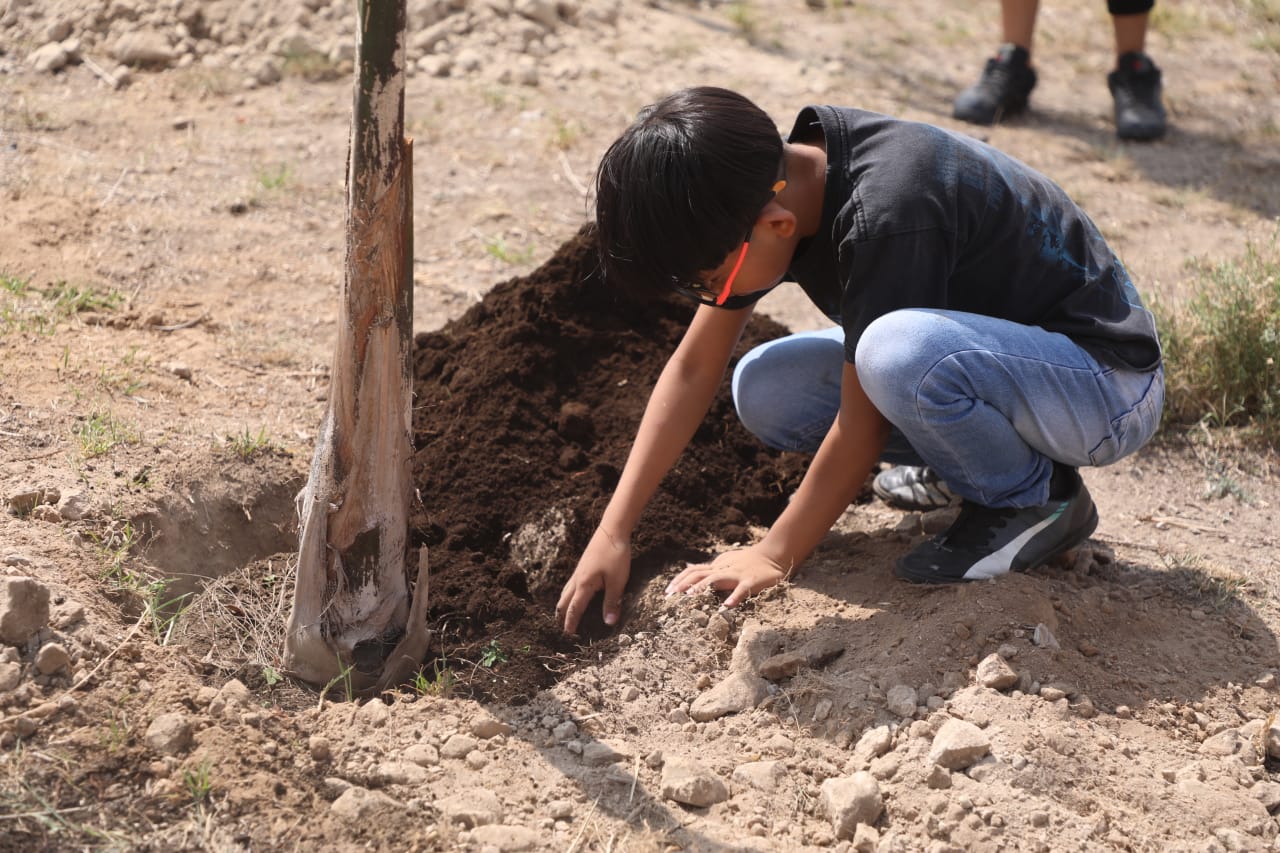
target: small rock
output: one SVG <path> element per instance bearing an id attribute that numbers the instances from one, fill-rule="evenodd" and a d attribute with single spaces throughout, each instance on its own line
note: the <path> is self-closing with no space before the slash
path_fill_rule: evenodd
<path id="1" fill-rule="evenodd" d="M 584 764 L 591 766 L 604 766 L 615 763 L 629 757 L 627 753 L 604 742 L 598 741 L 592 741 L 583 747 L 581 756 Z"/>
<path id="2" fill-rule="evenodd" d="M 63 495 L 57 507 L 59 514 L 63 520 L 72 521 L 81 520 L 91 515 L 94 511 L 93 501 L 88 492 L 78 490 L 69 492 Z"/>
<path id="3" fill-rule="evenodd" d="M 698 696 L 692 704 L 689 713 L 693 720 L 704 722 L 730 714 L 753 708 L 769 695 L 769 686 L 767 681 L 748 672 L 739 671 L 731 673 L 724 681 Z"/>
<path id="4" fill-rule="evenodd" d="M 910 717 L 914 715 L 917 707 L 917 691 L 908 685 L 898 684 L 889 688 L 886 698 L 886 707 L 890 712 L 902 717 Z"/>
<path id="5" fill-rule="evenodd" d="M 510 735 L 513 730 L 512 726 L 493 717 L 485 716 L 472 721 L 470 728 L 471 732 L 474 736 L 483 740 L 487 740 L 500 735 Z"/>
<path id="6" fill-rule="evenodd" d="M 829 778 L 821 784 L 820 802 L 824 812 L 831 821 L 833 829 L 838 839 L 852 839 L 859 824 L 874 824 L 884 811 L 883 798 L 877 781 L 869 773 L 860 772 L 848 777 Z"/>
<path id="7" fill-rule="evenodd" d="M 373 773 L 373 777 L 383 785 L 393 785 L 420 786 L 428 781 L 429 775 L 426 769 L 412 762 L 403 760 L 394 760 L 379 763 Z"/>
<path id="8" fill-rule="evenodd" d="M 934 765 L 926 781 L 929 788 L 933 789 L 942 790 L 949 789 L 952 785 L 951 774 L 947 769 L 939 765 Z"/>
<path id="9" fill-rule="evenodd" d="M 334 815 L 353 824 L 371 821 L 381 812 L 401 808 L 397 802 L 384 794 L 356 786 L 352 786 L 345 789 L 331 805 L 330 809 Z"/>
<path id="10" fill-rule="evenodd" d="M 480 846 L 481 850 L 494 849 L 503 853 L 510 851 L 523 851 L 535 849 L 541 841 L 541 834 L 527 827 L 507 825 L 491 824 L 477 827 L 471 831 L 471 842 Z"/>
<path id="11" fill-rule="evenodd" d="M 325 762 L 329 761 L 332 756 L 331 744 L 327 738 L 319 735 L 313 735 L 309 737 L 308 744 L 309 752 L 314 761 Z"/>
<path id="12" fill-rule="evenodd" d="M 21 675 L 22 673 L 20 664 L 15 662 L 0 662 L 0 694 L 7 693 L 16 689 L 21 682 Z"/>
<path id="13" fill-rule="evenodd" d="M 447 739 L 440 749 L 440 756 L 447 759 L 462 759 L 478 747 L 478 742 L 475 738 L 461 734 L 454 734 Z"/>
<path id="14" fill-rule="evenodd" d="M 375 697 L 367 701 L 356 710 L 356 717 L 366 725 L 372 728 L 380 728 L 386 725 L 390 718 L 391 712 L 391 707 L 379 698 Z"/>
<path id="15" fill-rule="evenodd" d="M 190 745 L 192 738 L 192 724 L 183 713 L 173 712 L 160 715 L 149 726 L 144 736 L 144 741 L 152 750 L 167 755 L 175 755 L 183 751 Z"/>
<path id="16" fill-rule="evenodd" d="M 683 758 L 668 758 L 664 764 L 660 785 L 661 794 L 664 798 L 680 803 L 696 807 L 706 807 L 729 799 L 729 789 L 720 778 L 708 769 L 695 761 Z"/>
<path id="17" fill-rule="evenodd" d="M 419 743 L 410 746 L 403 751 L 403 758 L 423 767 L 428 767 L 438 765 L 440 761 L 440 753 L 434 745 Z"/>
<path id="18" fill-rule="evenodd" d="M 1060 645 L 1053 633 L 1046 624 L 1040 623 L 1035 626 L 1032 639 L 1034 645 L 1044 648 L 1055 649 L 1060 649 Z"/>
<path id="19" fill-rule="evenodd" d="M 1010 688 L 1018 683 L 1018 675 L 1001 656 L 993 653 L 982 660 L 977 666 L 977 681 L 984 686 L 998 690 Z"/>
<path id="20" fill-rule="evenodd" d="M 15 577 L 0 577 L 0 642 L 16 645 L 23 645 L 38 631 L 48 625 L 50 592 L 46 586 L 33 578 L 19 576 Z"/>
<path id="21" fill-rule="evenodd" d="M 42 674 L 51 675 L 67 667 L 71 663 L 70 655 L 65 647 L 60 643 L 53 642 L 42 646 L 37 653 L 35 660 L 35 667 Z"/>
<path id="22" fill-rule="evenodd" d="M 440 814 L 447 822 L 460 824 L 466 828 L 501 823 L 504 813 L 503 806 L 497 795 L 485 788 L 471 788 L 449 797 L 438 800 L 435 805 Z"/>
<path id="23" fill-rule="evenodd" d="M 141 30 L 127 33 L 119 38 L 112 49 L 112 55 L 120 63 L 130 66 L 166 66 L 174 62 L 175 56 L 166 36 L 156 32 Z"/>
<path id="24" fill-rule="evenodd" d="M 767 792 L 775 791 L 785 777 L 787 772 L 785 764 L 777 760 L 762 760 L 739 765 L 733 772 L 732 779 L 736 783 L 744 784 L 756 789 Z"/>
<path id="25" fill-rule="evenodd" d="M 862 734 L 853 750 L 853 757 L 860 767 L 864 767 L 874 759 L 884 755 L 892 748 L 893 735 L 889 726 L 885 725 L 869 729 Z"/>
<path id="26" fill-rule="evenodd" d="M 952 719 L 944 723 L 935 736 L 929 754 L 929 762 L 953 770 L 960 770 L 968 767 L 990 752 L 990 742 L 986 735 L 976 726 L 964 720 Z"/>
<path id="27" fill-rule="evenodd" d="M 547 812 L 550 817 L 555 820 L 569 820 L 573 817 L 574 807 L 572 801 L 560 799 L 549 802 L 547 806 Z"/>

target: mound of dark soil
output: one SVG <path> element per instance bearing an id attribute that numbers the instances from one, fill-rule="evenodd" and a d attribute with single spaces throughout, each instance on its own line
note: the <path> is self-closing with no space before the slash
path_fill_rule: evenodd
<path id="1" fill-rule="evenodd" d="M 419 334 L 415 350 L 414 477 L 420 498 L 410 523 L 415 544 L 429 546 L 432 572 L 429 608 L 446 656 L 473 662 L 500 652 L 507 660 L 485 674 L 479 687 L 507 700 L 547 685 L 573 645 L 554 625 L 553 607 L 616 484 L 651 389 L 692 315 L 693 305 L 675 296 L 629 295 L 603 283 L 596 271 L 596 245 L 587 228 L 532 275 L 500 284 L 467 313 L 438 332 Z M 798 483 L 802 460 L 767 450 L 738 423 L 726 383 L 695 438 L 652 501 L 633 540 L 632 587 L 679 562 L 703 557 L 715 540 L 745 541 L 748 524 L 771 524 Z M 788 330 L 758 316 L 751 321 L 737 355 Z M 582 630 L 585 637 L 600 637 L 598 598 Z M 626 614 L 630 631 L 643 626 L 644 613 Z"/>

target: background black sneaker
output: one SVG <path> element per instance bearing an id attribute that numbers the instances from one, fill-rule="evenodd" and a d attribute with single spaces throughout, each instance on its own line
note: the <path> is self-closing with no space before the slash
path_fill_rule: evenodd
<path id="1" fill-rule="evenodd" d="M 965 501 L 958 517 L 947 531 L 915 548 L 897 562 L 897 577 L 916 583 L 945 583 L 987 579 L 1041 565 L 1086 540 L 1098 526 L 1098 514 L 1090 495 L 1074 469 L 1060 465 L 1054 475 L 1066 478 L 1067 486 L 1063 491 L 1064 497 L 1052 499 L 1045 505 L 1027 508 L 990 508 Z"/>
<path id="2" fill-rule="evenodd" d="M 957 500 L 948 487 L 932 469 L 926 466 L 899 465 L 879 473 L 872 482 L 873 492 L 887 504 L 901 509 L 924 512 L 949 506 Z"/>
<path id="3" fill-rule="evenodd" d="M 1026 110 L 1029 95 L 1036 83 L 1036 72 L 1029 67 L 1029 53 L 1024 49 L 1012 44 L 1001 45 L 996 56 L 988 60 L 978 83 L 959 94 L 954 102 L 953 117 L 972 123 L 990 125 L 1004 117 Z"/>
<path id="4" fill-rule="evenodd" d="M 1162 102 L 1162 77 L 1159 69 L 1145 53 L 1131 52 L 1122 55 L 1118 61 L 1117 68 L 1108 75 L 1108 86 L 1114 99 L 1116 131 L 1119 138 L 1135 140 L 1151 140 L 1163 136 L 1166 130 L 1166 114 Z"/>

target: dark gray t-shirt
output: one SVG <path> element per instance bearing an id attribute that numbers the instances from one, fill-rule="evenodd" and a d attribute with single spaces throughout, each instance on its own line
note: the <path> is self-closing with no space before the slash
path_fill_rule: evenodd
<path id="1" fill-rule="evenodd" d="M 1001 318 L 1066 334 L 1105 365 L 1152 370 L 1162 358 L 1152 315 L 1144 307 L 1126 271 L 1087 215 L 1051 179 L 978 140 L 933 126 L 850 108 L 811 105 L 799 113 L 788 140 L 812 139 L 820 126 L 828 160 L 822 224 L 817 234 L 799 246 L 788 273 L 821 310 L 844 327 L 846 358 L 851 363 L 859 337 L 873 320 L 893 310 L 912 307 L 950 309 Z"/>

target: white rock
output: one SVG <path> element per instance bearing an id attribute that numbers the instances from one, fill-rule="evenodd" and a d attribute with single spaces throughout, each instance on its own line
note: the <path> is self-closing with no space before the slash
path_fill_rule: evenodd
<path id="1" fill-rule="evenodd" d="M 436 806 L 442 816 L 447 822 L 461 824 L 466 828 L 501 823 L 505 812 L 498 796 L 487 789 L 477 787 L 461 791 L 457 794 L 437 801 Z"/>
<path id="2" fill-rule="evenodd" d="M 973 724 L 963 720 L 951 719 L 944 723 L 934 738 L 929 754 L 930 763 L 954 770 L 967 768 L 990 752 L 990 741 L 984 732 Z"/>
<path id="3" fill-rule="evenodd" d="M 997 653 L 993 653 L 982 660 L 978 665 L 976 675 L 978 682 L 984 686 L 999 690 L 1010 688 L 1018 683 L 1018 673 Z"/>
<path id="4" fill-rule="evenodd" d="M 725 680 L 698 696 L 692 704 L 689 713 L 694 720 L 704 722 L 730 714 L 753 708 L 768 695 L 768 681 L 749 672 L 742 671 L 731 673 Z"/>
<path id="5" fill-rule="evenodd" d="M 161 33 L 145 30 L 127 32 L 118 39 L 112 49 L 112 55 L 120 63 L 130 66 L 168 66 L 176 59 L 175 54 L 169 43 L 168 38 Z"/>
<path id="6" fill-rule="evenodd" d="M 447 739 L 440 749 L 440 756 L 447 759 L 462 759 L 478 747 L 478 742 L 475 738 L 461 734 L 454 734 Z"/>
<path id="7" fill-rule="evenodd" d="M 696 807 L 706 807 L 729 799 L 729 791 L 723 780 L 707 768 L 695 761 L 689 759 L 672 757 L 667 759 L 663 768 L 660 785 L 661 796 L 669 800 Z"/>
<path id="8" fill-rule="evenodd" d="M 429 778 L 429 772 L 423 767 L 410 761 L 404 760 L 396 761 L 381 762 L 375 769 L 374 775 L 377 780 L 384 784 L 393 784 L 419 786 L 425 784 Z"/>
<path id="9" fill-rule="evenodd" d="M 523 851 L 535 849 L 541 841 L 541 834 L 527 827 L 492 824 L 477 827 L 471 831 L 471 842 L 485 848 L 494 848 L 499 851 Z"/>
<path id="10" fill-rule="evenodd" d="M 27 62 L 37 71 L 43 73 L 54 73 L 67 65 L 71 57 L 65 47 L 58 41 L 54 41 L 41 46 L 27 55 Z"/>
<path id="11" fill-rule="evenodd" d="M 478 738 L 485 740 L 502 735 L 510 735 L 514 729 L 508 724 L 491 716 L 483 716 L 472 721 L 470 728 L 471 733 Z"/>
<path id="12" fill-rule="evenodd" d="M 404 750 L 403 758 L 423 767 L 438 765 L 440 761 L 440 755 L 436 747 L 429 744 L 418 743 L 410 746 Z"/>
<path id="13" fill-rule="evenodd" d="M 33 578 L 18 576 L 0 578 L 0 642 L 16 645 L 23 645 L 38 631 L 48 625 L 50 592 L 46 586 Z"/>
<path id="14" fill-rule="evenodd" d="M 887 753 L 892 746 L 893 736 L 891 729 L 887 725 L 869 729 L 862 734 L 853 750 L 853 757 L 860 767 L 864 767 L 871 761 Z"/>
<path id="15" fill-rule="evenodd" d="M 873 824 L 884 811 L 883 799 L 877 780 L 868 772 L 859 772 L 847 777 L 840 777 L 828 779 L 822 783 L 820 801 L 824 812 L 831 821 L 833 829 L 838 839 L 853 839 L 859 824 Z"/>
<path id="16" fill-rule="evenodd" d="M 337 799 L 331 804 L 330 808 L 334 815 L 352 823 L 366 822 L 375 818 L 379 812 L 401 808 L 397 802 L 384 794 L 356 786 L 352 786 L 345 789 Z"/>
<path id="17" fill-rule="evenodd" d="M 732 781 L 752 787 L 762 791 L 771 792 L 776 790 L 786 776 L 787 770 L 785 765 L 782 761 L 774 760 L 763 760 L 743 764 L 734 769 L 732 776 Z"/>
<path id="18" fill-rule="evenodd" d="M 35 661 L 35 667 L 42 674 L 51 675 L 67 667 L 71 661 L 70 655 L 65 646 L 60 643 L 52 642 L 41 647 L 37 653 Z"/>

